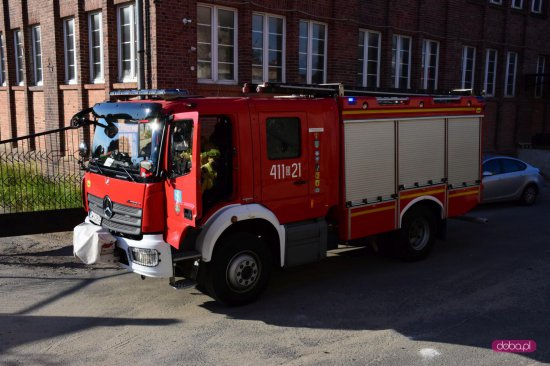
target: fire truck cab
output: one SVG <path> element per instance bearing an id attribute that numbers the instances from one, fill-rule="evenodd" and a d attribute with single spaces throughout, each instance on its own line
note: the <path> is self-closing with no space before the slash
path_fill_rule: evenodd
<path id="1" fill-rule="evenodd" d="M 181 277 L 196 281 L 201 289 L 222 303 L 236 306 L 254 300 L 266 286 L 273 266 L 286 267 L 319 260 L 340 243 L 365 245 L 364 238 L 384 234 L 395 253 L 405 260 L 417 260 L 425 257 L 432 248 L 438 233 L 442 234 L 446 218 L 465 214 L 480 200 L 480 144 L 483 101 L 477 97 L 451 96 L 345 96 L 339 91 L 328 96 L 300 95 L 289 97 L 264 97 L 206 98 L 189 96 L 177 91 L 136 91 L 117 96 L 148 95 L 148 99 L 101 103 L 73 117 L 74 125 L 95 124 L 95 132 L 83 184 L 83 201 L 88 215 L 81 229 L 112 234 L 117 259 L 122 266 L 143 276 L 168 277 L 175 286 L 185 282 L 175 280 Z"/>

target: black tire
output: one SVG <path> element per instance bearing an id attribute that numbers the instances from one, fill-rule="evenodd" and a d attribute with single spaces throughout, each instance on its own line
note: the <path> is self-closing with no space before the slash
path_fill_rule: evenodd
<path id="1" fill-rule="evenodd" d="M 530 184 L 526 187 L 525 187 L 523 191 L 520 199 L 520 203 L 524 205 L 529 206 L 533 205 L 536 201 L 539 191 L 538 193 L 538 189 L 534 184 Z"/>
<path id="2" fill-rule="evenodd" d="M 403 218 L 402 224 L 397 236 L 398 236 L 394 246 L 394 253 L 402 260 L 411 262 L 421 260 L 428 256 L 435 243 L 437 230 L 436 219 L 432 211 L 425 207 L 418 206 L 411 209 L 407 212 Z"/>
<path id="3" fill-rule="evenodd" d="M 272 269 L 272 257 L 271 252 L 266 243 L 253 234 L 245 233 L 235 233 L 222 240 L 215 249 L 211 262 L 202 264 L 204 268 L 201 280 L 209 295 L 222 304 L 229 306 L 237 306 L 246 304 L 255 301 L 268 284 Z"/>

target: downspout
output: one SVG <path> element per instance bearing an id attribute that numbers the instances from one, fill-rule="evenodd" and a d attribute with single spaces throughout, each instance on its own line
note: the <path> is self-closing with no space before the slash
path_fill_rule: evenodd
<path id="1" fill-rule="evenodd" d="M 137 78 L 137 89 L 139 90 L 144 89 L 145 85 L 144 84 L 145 77 L 144 73 L 145 69 L 144 54 L 145 53 L 144 46 L 144 33 L 143 10 L 143 5 L 142 0 L 136 0 L 136 7 L 137 29 L 137 69 L 138 73 Z"/>

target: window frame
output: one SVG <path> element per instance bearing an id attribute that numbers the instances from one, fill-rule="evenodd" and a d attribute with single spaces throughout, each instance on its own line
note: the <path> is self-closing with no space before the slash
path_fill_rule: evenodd
<path id="1" fill-rule="evenodd" d="M 427 90 L 429 89 L 433 90 L 437 90 L 438 83 L 439 69 L 440 43 L 441 42 L 430 39 L 424 39 L 422 45 L 422 65 L 421 80 L 422 88 Z M 429 84 L 430 80 L 429 75 L 429 69 L 434 66 L 431 63 L 431 50 L 434 43 L 436 46 L 436 56 L 435 67 L 434 88 L 429 88 Z"/>
<path id="2" fill-rule="evenodd" d="M 251 17 L 258 16 L 262 16 L 262 36 L 263 40 L 262 47 L 262 75 L 263 80 L 260 81 L 255 79 L 252 74 L 252 81 L 256 83 L 265 81 L 269 82 L 269 51 L 271 50 L 269 40 L 270 36 L 269 29 L 269 22 L 270 18 L 276 18 L 282 20 L 282 47 L 280 51 L 282 53 L 281 66 L 281 80 L 276 82 L 286 82 L 286 18 L 283 16 L 269 13 L 253 12 Z M 252 34 L 254 33 L 253 22 L 252 23 Z M 260 66 L 252 64 L 252 68 Z"/>
<path id="3" fill-rule="evenodd" d="M 314 25 L 320 25 L 324 27 L 324 44 L 325 42 L 323 57 L 323 79 L 322 83 L 326 83 L 327 77 L 327 68 L 328 35 L 328 24 L 326 23 L 314 21 L 312 20 L 300 19 L 298 26 L 298 39 L 303 38 L 300 33 L 300 23 L 305 22 L 307 25 L 308 32 L 307 35 L 307 49 L 306 53 L 307 57 L 306 68 L 306 84 L 312 84 L 313 66 L 313 34 L 312 30 Z M 300 61 L 298 57 L 298 75 L 300 79 Z M 298 44 L 298 56 L 300 55 L 299 42 Z"/>
<path id="4" fill-rule="evenodd" d="M 473 46 L 464 45 L 462 51 L 461 79 L 461 88 L 464 89 L 474 89 L 475 85 L 475 72 L 476 64 L 477 48 Z M 473 50 L 471 76 L 471 80 L 466 80 L 467 65 L 468 57 L 468 50 Z M 466 87 L 467 82 L 470 84 L 470 88 Z"/>
<path id="5" fill-rule="evenodd" d="M 211 78 L 199 78 L 198 73 L 197 74 L 197 82 L 207 84 L 224 84 L 233 85 L 237 84 L 239 79 L 238 74 L 238 12 L 236 8 L 200 3 L 197 3 L 197 7 L 204 7 L 210 9 L 211 21 L 210 27 L 211 31 L 210 33 L 211 37 L 210 41 L 211 51 L 211 58 L 210 62 L 211 66 Z M 219 46 L 218 37 L 218 11 L 220 10 L 230 11 L 234 14 L 233 25 L 234 32 L 233 35 L 233 73 L 234 77 L 233 80 L 219 80 L 219 70 L 218 66 L 219 62 L 218 51 Z M 197 37 L 197 50 L 198 48 L 198 35 Z"/>
<path id="6" fill-rule="evenodd" d="M 76 28 L 75 17 L 63 19 L 64 54 L 65 66 L 65 83 L 72 85 L 78 83 L 78 77 L 77 56 L 76 33 Z M 69 79 L 69 70 L 70 66 L 69 59 L 68 36 L 69 36 L 67 27 L 72 20 L 73 26 L 73 45 L 73 61 L 72 59 L 74 70 L 74 78 Z"/>
<path id="7" fill-rule="evenodd" d="M 16 85 L 21 86 L 25 85 L 25 81 L 24 62 L 22 33 L 21 29 L 16 29 L 13 34 L 14 38 L 14 49 L 15 63 Z"/>
<path id="8" fill-rule="evenodd" d="M 513 9 L 517 9 L 520 10 L 524 8 L 524 2 L 523 0 L 512 0 L 511 2 L 511 6 Z M 517 4 L 515 4 L 519 1 L 519 5 Z"/>
<path id="9" fill-rule="evenodd" d="M 543 74 L 545 73 L 546 63 L 546 57 L 543 55 L 538 55 L 537 59 L 536 72 L 537 75 L 535 81 L 535 98 L 542 98 L 544 90 L 544 76 L 538 76 L 539 74 Z M 541 62 L 542 59 L 542 64 Z"/>
<path id="10" fill-rule="evenodd" d="M 518 62 L 518 53 L 513 51 L 508 51 L 507 54 L 506 68 L 505 77 L 504 97 L 509 97 L 507 98 L 515 97 L 516 87 L 517 70 Z M 508 91 L 510 84 L 509 85 L 510 71 L 510 61 L 512 54 L 514 57 L 514 63 L 513 78 L 511 86 L 512 88 L 512 92 L 511 95 Z"/>
<path id="11" fill-rule="evenodd" d="M 496 93 L 496 86 L 497 78 L 496 78 L 498 67 L 498 50 L 489 48 L 486 49 L 485 66 L 485 72 L 484 85 L 485 95 L 489 97 L 494 97 Z M 494 64 L 492 72 L 492 78 L 491 82 L 492 86 L 492 92 L 490 93 L 488 89 L 489 81 L 489 68 L 490 54 L 494 51 Z"/>
<path id="12" fill-rule="evenodd" d="M 4 39 L 4 35 L 1 31 L 0 34 L 0 86 L 6 86 L 6 82 L 5 61 L 5 55 L 4 46 L 5 42 Z"/>
<path id="13" fill-rule="evenodd" d="M 35 25 L 31 27 L 31 33 L 32 53 L 32 57 L 33 81 L 34 86 L 43 86 L 43 73 L 42 50 L 42 44 L 41 29 L 40 25 Z M 40 47 L 40 53 L 37 53 L 37 42 Z M 41 39 L 37 39 L 36 32 L 37 32 Z M 39 63 L 38 58 L 40 58 Z"/>
<path id="14" fill-rule="evenodd" d="M 371 30 L 367 29 L 359 29 L 359 34 L 364 33 L 363 48 L 363 57 L 361 66 L 362 76 L 361 85 L 364 87 L 380 87 L 380 81 L 381 59 L 381 32 Z M 374 33 L 378 38 L 378 43 L 377 52 L 378 56 L 376 60 L 377 65 L 376 76 L 376 85 L 369 85 L 368 81 L 369 75 L 373 75 L 368 73 L 368 63 L 370 62 L 369 55 L 370 48 L 372 48 L 369 42 L 370 38 L 369 35 Z"/>
<path id="15" fill-rule="evenodd" d="M 543 4 L 543 0 L 531 0 L 531 12 L 537 14 L 541 14 L 542 12 Z M 538 9 L 535 9 L 535 2 L 538 1 Z"/>
<path id="16" fill-rule="evenodd" d="M 400 65 L 402 60 L 400 56 L 402 51 L 402 40 L 406 38 L 409 40 L 408 57 L 407 63 L 408 67 L 407 82 L 406 90 L 411 88 L 411 80 L 412 58 L 412 37 L 398 34 L 394 34 L 392 37 L 392 74 L 393 84 L 394 88 L 400 89 L 399 84 L 400 86 L 399 79 L 402 78 Z M 394 50 L 393 44 L 396 39 L 396 47 Z"/>
<path id="17" fill-rule="evenodd" d="M 137 82 L 137 70 L 136 29 L 136 11 L 134 3 L 127 3 L 117 7 L 117 28 L 118 64 L 118 78 L 119 82 L 126 83 Z M 123 74 L 122 45 L 122 36 L 121 13 L 124 8 L 131 8 L 130 17 L 131 15 L 130 24 L 134 24 L 130 28 L 130 47 L 131 59 L 130 70 L 131 76 L 125 78 Z"/>
<path id="18" fill-rule="evenodd" d="M 89 50 L 90 82 L 94 84 L 104 84 L 104 59 L 103 36 L 103 20 L 102 11 L 88 13 L 88 30 Z M 99 61 L 100 67 L 100 76 L 94 74 L 94 65 L 93 50 L 94 46 L 93 39 L 93 35 L 94 29 L 92 28 L 93 24 L 92 16 L 99 15 L 99 23 L 100 25 L 98 30 L 99 34 L 99 43 L 100 57 Z"/>

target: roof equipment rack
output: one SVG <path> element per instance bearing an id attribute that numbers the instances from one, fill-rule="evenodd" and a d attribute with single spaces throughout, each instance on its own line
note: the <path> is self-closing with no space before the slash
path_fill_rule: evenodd
<path id="1" fill-rule="evenodd" d="M 113 97 L 125 98 L 125 97 L 129 98 L 138 96 L 143 97 L 148 97 L 152 99 L 161 99 L 168 100 L 186 97 L 189 97 L 190 95 L 188 91 L 184 89 L 143 89 L 139 90 L 135 89 L 133 90 L 118 90 L 110 92 L 109 95 Z"/>

